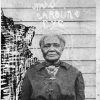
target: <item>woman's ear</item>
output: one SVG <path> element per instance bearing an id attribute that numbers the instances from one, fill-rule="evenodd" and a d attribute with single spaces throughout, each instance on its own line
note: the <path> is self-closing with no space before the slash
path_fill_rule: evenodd
<path id="1" fill-rule="evenodd" d="M 61 48 L 62 52 L 65 48 L 65 45 L 62 43 L 61 47 L 62 49 Z"/>
<path id="2" fill-rule="evenodd" d="M 64 50 L 64 46 L 62 49 L 62 53 Z"/>

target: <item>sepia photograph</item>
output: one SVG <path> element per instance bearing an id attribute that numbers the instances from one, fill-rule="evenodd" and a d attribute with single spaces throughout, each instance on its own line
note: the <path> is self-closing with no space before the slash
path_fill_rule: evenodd
<path id="1" fill-rule="evenodd" d="M 96 4 L 95 0 L 18 0 L 2 0 L 1 3 L 1 100 L 97 100 L 96 97 Z"/>

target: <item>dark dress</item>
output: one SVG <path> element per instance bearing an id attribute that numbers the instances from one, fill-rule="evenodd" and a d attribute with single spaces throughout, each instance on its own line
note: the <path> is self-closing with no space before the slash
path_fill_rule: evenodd
<path id="1" fill-rule="evenodd" d="M 56 75 L 56 79 L 52 80 L 51 81 L 50 76 L 47 71 L 45 67 L 49 66 L 48 64 L 44 62 L 36 65 L 31 66 L 31 67 L 27 72 L 24 79 L 23 83 L 22 92 L 21 100 L 85 100 L 85 95 L 84 90 L 85 86 L 84 85 L 84 81 L 82 75 L 82 73 L 75 68 L 73 66 L 61 61 L 55 66 L 60 66 L 58 71 Z"/>

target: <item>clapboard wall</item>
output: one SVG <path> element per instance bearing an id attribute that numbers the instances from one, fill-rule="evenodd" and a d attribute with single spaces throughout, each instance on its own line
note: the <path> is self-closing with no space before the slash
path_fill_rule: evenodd
<path id="1" fill-rule="evenodd" d="M 45 11 L 47 12 L 56 10 L 58 11 L 69 10 L 73 11 L 78 10 L 80 13 L 79 17 L 72 19 L 66 19 L 68 18 L 63 19 L 63 26 L 60 27 L 63 32 L 62 33 L 66 41 L 66 44 L 65 49 L 62 55 L 61 60 L 63 60 L 73 65 L 79 69 L 83 74 L 85 82 L 85 88 L 86 100 L 96 100 L 95 88 L 96 88 L 95 78 L 96 74 L 96 63 L 95 50 L 96 46 L 95 42 L 96 42 L 95 36 L 96 38 L 95 25 L 96 21 L 95 16 L 96 16 L 95 11 L 95 0 L 55 0 L 56 6 L 53 8 L 48 7 L 44 9 L 40 9 L 39 11 L 36 10 L 32 7 L 34 3 L 42 3 L 45 1 L 43 0 L 4 0 L 1 2 L 1 6 L 3 9 L 5 16 L 10 17 L 12 17 L 17 24 L 19 23 L 28 26 L 35 26 L 36 28 L 36 34 L 33 40 L 33 43 L 31 47 L 29 47 L 30 49 L 34 54 L 34 56 L 38 57 L 39 60 L 43 60 L 43 58 L 38 44 L 39 40 L 43 34 L 44 25 L 43 24 L 41 20 L 36 17 L 36 13 Z M 51 0 L 45 0 L 47 4 L 48 3 L 49 4 Z M 52 24 L 48 23 L 49 24 L 52 26 Z"/>

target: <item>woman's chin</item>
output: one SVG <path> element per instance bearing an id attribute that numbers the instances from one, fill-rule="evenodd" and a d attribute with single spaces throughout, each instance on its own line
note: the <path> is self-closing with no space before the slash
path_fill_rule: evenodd
<path id="1" fill-rule="evenodd" d="M 58 58 L 52 58 L 54 57 L 46 59 L 46 60 L 50 62 L 54 62 L 58 60 Z"/>

